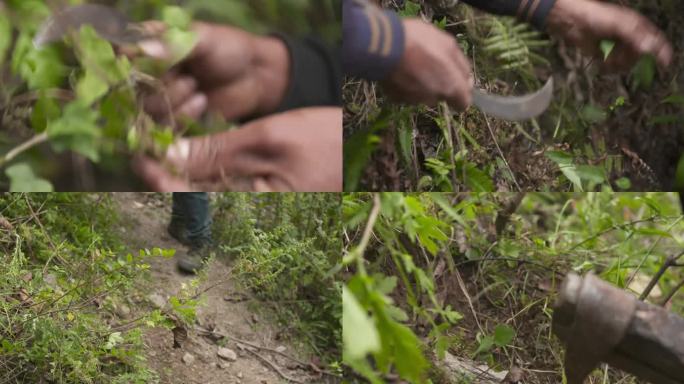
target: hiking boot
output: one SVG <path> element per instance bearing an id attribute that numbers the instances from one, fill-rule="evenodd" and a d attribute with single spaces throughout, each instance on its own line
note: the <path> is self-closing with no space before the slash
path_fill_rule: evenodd
<path id="1" fill-rule="evenodd" d="M 203 246 L 201 247 L 194 247 L 189 249 L 185 254 L 181 254 L 178 258 L 177 263 L 178 268 L 182 271 L 189 274 L 195 274 L 204 267 L 204 263 L 210 256 L 208 246 Z"/>
<path id="2" fill-rule="evenodd" d="M 167 231 L 170 236 L 174 239 L 180 243 L 184 245 L 189 245 L 189 241 L 187 236 L 187 232 L 182 224 L 178 223 L 174 223 L 172 220 L 167 227 Z"/>

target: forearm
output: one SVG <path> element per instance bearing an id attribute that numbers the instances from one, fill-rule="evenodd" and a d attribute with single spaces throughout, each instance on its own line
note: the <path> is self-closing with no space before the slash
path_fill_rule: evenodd
<path id="1" fill-rule="evenodd" d="M 519 20 L 531 23 L 538 29 L 544 29 L 546 25 L 547 17 L 557 0 L 462 0 L 467 4 L 491 13 L 501 15 L 516 16 Z"/>
<path id="2" fill-rule="evenodd" d="M 344 0 L 343 7 L 343 69 L 347 74 L 371 80 L 382 80 L 388 76 L 400 61 L 404 51 L 405 39 L 403 27 L 401 20 L 395 13 L 382 10 L 378 7 L 364 0 Z"/>

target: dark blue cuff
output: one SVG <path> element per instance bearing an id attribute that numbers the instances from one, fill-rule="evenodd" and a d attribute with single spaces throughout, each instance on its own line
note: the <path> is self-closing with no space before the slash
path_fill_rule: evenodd
<path id="1" fill-rule="evenodd" d="M 540 30 L 545 29 L 546 19 L 548 14 L 555 4 L 556 0 L 463 0 L 465 3 L 488 12 L 500 15 L 516 16 L 521 20 L 530 23 Z"/>
<path id="2" fill-rule="evenodd" d="M 528 13 L 528 17 L 527 21 L 534 25 L 538 30 L 544 30 L 545 28 L 547 16 L 555 4 L 556 0 L 528 0 L 529 2 L 534 3 L 529 7 L 531 8 L 536 5 L 537 5 L 536 9 L 531 9 Z M 536 4 L 537 1 L 540 3 Z"/>
<path id="3" fill-rule="evenodd" d="M 402 22 L 396 13 L 383 10 L 363 0 L 344 0 L 343 11 L 343 69 L 349 75 L 375 81 L 385 79 L 397 66 L 403 55 L 405 47 L 405 35 Z"/>

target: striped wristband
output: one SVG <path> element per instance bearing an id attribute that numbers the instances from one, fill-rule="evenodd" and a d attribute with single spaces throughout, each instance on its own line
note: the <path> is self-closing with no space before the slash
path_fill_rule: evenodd
<path id="1" fill-rule="evenodd" d="M 544 29 L 547 17 L 550 11 L 553 7 L 556 1 L 557 0 L 521 0 L 518 8 L 517 15 L 520 20 L 531 23 L 538 29 Z"/>

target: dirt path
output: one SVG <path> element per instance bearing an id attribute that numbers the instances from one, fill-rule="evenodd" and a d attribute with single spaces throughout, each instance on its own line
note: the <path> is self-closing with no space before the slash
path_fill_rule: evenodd
<path id="1" fill-rule="evenodd" d="M 224 345 L 237 355 L 234 362 L 218 356 L 219 344 L 193 330 L 180 348 L 173 348 L 174 338 L 171 331 L 156 328 L 146 331 L 145 336 L 148 363 L 160 374 L 161 383 L 244 384 L 273 384 L 289 383 L 245 346 L 230 340 Z M 248 307 L 248 302 L 229 300 L 233 297 L 241 297 L 230 274 L 230 268 L 225 263 L 215 260 L 210 264 L 206 280 L 201 283 L 202 288 L 213 287 L 201 296 L 202 304 L 197 312 L 198 326 L 211 329 L 261 346 L 283 351 L 292 356 L 296 356 L 295 350 L 277 339 L 278 334 L 275 328 Z M 138 193 L 118 193 L 114 195 L 127 228 L 123 230 L 132 251 L 145 248 L 177 249 L 180 253 L 184 247 L 167 234 L 165 226 L 170 216 L 170 199 L 159 195 Z M 151 260 L 151 280 L 140 305 L 152 306 L 154 301 L 166 300 L 177 293 L 183 284 L 189 284 L 193 277 L 180 274 L 176 269 L 175 260 L 155 258 Z M 300 382 L 315 382 L 289 359 L 268 350 L 252 350 L 275 364 L 283 374 Z"/>

